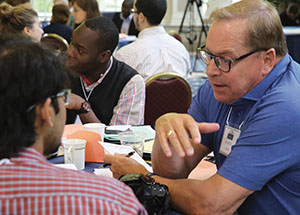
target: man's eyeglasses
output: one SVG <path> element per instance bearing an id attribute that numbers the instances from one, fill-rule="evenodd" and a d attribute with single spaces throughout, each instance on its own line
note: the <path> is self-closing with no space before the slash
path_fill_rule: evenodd
<path id="1" fill-rule="evenodd" d="M 69 104 L 70 100 L 71 89 L 64 89 L 64 90 L 60 92 L 55 95 L 50 96 L 49 98 L 54 99 L 59 97 L 63 97 L 64 101 L 64 104 L 67 105 Z M 27 112 L 29 112 L 35 108 L 40 102 L 35 104 L 34 104 L 30 106 L 27 110 Z"/>
<path id="2" fill-rule="evenodd" d="M 133 8 L 129 11 L 132 13 L 138 13 L 138 11 L 137 11 Z"/>
<path id="3" fill-rule="evenodd" d="M 213 58 L 216 65 L 221 71 L 226 73 L 230 71 L 231 67 L 231 64 L 238 61 L 243 59 L 261 50 L 255 50 L 241 56 L 235 59 L 231 60 L 226 59 L 222 57 L 213 55 L 209 53 L 204 49 L 206 47 L 204 46 L 200 48 L 198 48 L 198 53 L 203 62 L 207 65 L 211 62 L 211 61 Z"/>

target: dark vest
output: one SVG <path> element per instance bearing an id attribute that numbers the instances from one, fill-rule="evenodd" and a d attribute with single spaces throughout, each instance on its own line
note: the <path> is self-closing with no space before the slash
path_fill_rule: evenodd
<path id="1" fill-rule="evenodd" d="M 108 125 L 113 115 L 113 109 L 117 104 L 121 93 L 123 89 L 128 82 L 134 75 L 138 74 L 137 72 L 126 64 L 117 60 L 114 57 L 112 68 L 103 80 L 98 86 L 94 88 L 88 101 L 90 104 L 92 109 L 99 120 L 104 124 Z M 79 78 L 76 78 L 72 81 L 71 86 L 72 92 L 80 96 L 85 99 L 81 84 Z M 75 111 L 68 110 L 67 115 L 67 124 L 74 123 L 75 119 L 76 119 L 76 115 Z M 85 95 L 88 95 L 87 91 Z"/>
<path id="2" fill-rule="evenodd" d="M 113 19 L 112 19 L 115 24 L 117 27 L 119 31 L 120 32 L 123 21 L 124 20 L 121 20 L 120 16 L 120 12 L 116 12 L 118 13 L 115 13 Z M 129 29 L 128 31 L 128 35 L 133 35 L 138 36 L 139 32 L 135 27 L 135 25 L 133 19 L 132 19 L 130 23 Z"/>

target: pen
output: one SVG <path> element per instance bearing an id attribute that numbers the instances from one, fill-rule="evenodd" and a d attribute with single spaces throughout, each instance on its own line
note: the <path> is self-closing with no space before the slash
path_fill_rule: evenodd
<path id="1" fill-rule="evenodd" d="M 129 153 L 124 156 L 126 157 L 131 157 L 135 152 L 136 151 L 133 151 L 129 152 Z M 111 165 L 112 164 L 106 163 L 105 164 L 99 167 L 100 168 L 105 168 Z"/>

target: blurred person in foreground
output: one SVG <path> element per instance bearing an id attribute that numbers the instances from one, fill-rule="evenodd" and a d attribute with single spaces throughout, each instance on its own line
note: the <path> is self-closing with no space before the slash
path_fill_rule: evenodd
<path id="1" fill-rule="evenodd" d="M 135 70 L 124 63 L 115 59 L 112 54 L 118 44 L 119 36 L 117 28 L 109 18 L 102 16 L 89 19 L 83 23 L 73 32 L 71 45 L 67 52 L 67 65 L 75 75 L 72 81 L 72 98 L 71 103 L 67 106 L 68 110 L 67 123 L 74 123 L 76 116 L 80 117 L 82 123 L 95 122 L 100 122 L 109 125 L 143 125 L 144 119 L 145 91 L 145 84 L 141 76 Z"/>
<path id="2" fill-rule="evenodd" d="M 300 103 L 299 97 L 300 87 L 300 65 L 292 59 L 287 52 L 287 48 L 279 16 L 275 8 L 268 1 L 256 0 L 244 0 L 224 8 L 215 10 L 211 17 L 214 22 L 210 28 L 205 46 L 200 49 L 200 57 L 207 65 L 206 73 L 209 80 L 199 87 L 198 93 L 194 98 L 188 114 L 169 113 L 158 119 L 156 123 L 156 136 L 152 154 L 153 169 L 157 176 L 152 176 L 157 182 L 168 185 L 170 191 L 172 206 L 185 214 L 232 214 L 237 210 L 239 215 L 245 215 L 262 214 L 267 215 L 282 214 L 299 215 L 300 207 L 299 201 L 300 193 Z M 112 163 L 111 168 L 115 178 L 130 172 L 148 174 L 146 170 L 131 159 L 120 156 L 107 155 L 104 160 L 108 163 Z M 217 173 L 204 181 L 190 179 L 186 179 L 190 173 L 207 154 L 213 151 L 218 169 Z"/>
<path id="3" fill-rule="evenodd" d="M 0 61 L 0 110 L 3 115 L 0 122 L 1 129 L 0 140 L 0 214 L 83 214 L 147 214 L 143 207 L 135 197 L 131 189 L 124 184 L 112 178 L 101 177 L 94 174 L 60 168 L 53 165 L 46 160 L 46 156 L 56 151 L 59 147 L 66 119 L 66 111 L 65 106 L 69 100 L 70 92 L 67 88 L 66 67 L 52 53 L 43 48 L 37 43 L 16 41 L 12 42 L 3 40 L 1 34 Z"/>
<path id="4" fill-rule="evenodd" d="M 30 2 L 30 0 L 7 0 L 3 1 L 6 2 L 11 5 L 14 6 L 19 6 L 19 5 L 23 6 L 27 8 L 32 8 L 32 6 Z"/>
<path id="5" fill-rule="evenodd" d="M 40 42 L 43 32 L 43 30 L 41 29 L 39 21 L 37 12 L 30 8 L 27 8 L 23 6 L 18 6 L 14 7 L 6 3 L 2 3 L 1 5 L 0 3 L 0 33 L 17 33 L 15 34 L 22 33 L 31 38 L 35 41 Z"/>

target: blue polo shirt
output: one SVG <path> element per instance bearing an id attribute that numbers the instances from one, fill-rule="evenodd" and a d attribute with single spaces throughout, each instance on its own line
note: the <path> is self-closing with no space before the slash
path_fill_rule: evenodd
<path id="1" fill-rule="evenodd" d="M 202 144 L 212 149 L 214 153 L 218 170 L 218 174 L 239 185 L 254 191 L 256 191 L 246 199 L 239 209 L 239 215 L 250 214 L 268 214 L 272 215 L 277 214 L 300 214 L 300 65 L 294 61 L 287 54 L 268 75 L 265 79 L 243 97 L 230 105 L 224 104 L 219 102 L 214 98 L 212 89 L 208 81 L 199 88 L 198 93 L 193 99 L 192 105 L 189 110 L 189 114 L 198 122 L 216 122 L 220 124 L 220 131 L 209 134 L 202 134 Z M 231 108 L 232 110 L 228 120 L 231 127 L 237 127 L 242 124 L 240 136 L 236 143 L 232 148 L 231 153 L 226 157 L 219 153 L 220 146 L 227 117 Z"/>

